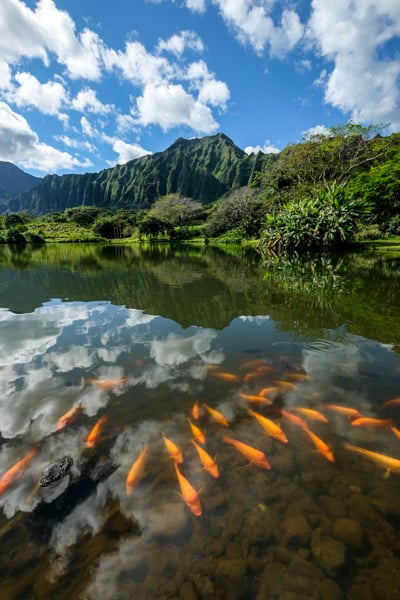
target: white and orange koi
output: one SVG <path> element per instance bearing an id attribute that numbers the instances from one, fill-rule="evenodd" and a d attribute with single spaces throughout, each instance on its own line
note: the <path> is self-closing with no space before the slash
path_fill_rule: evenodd
<path id="1" fill-rule="evenodd" d="M 106 391 L 110 390 L 127 382 L 128 378 L 126 377 L 120 377 L 122 378 L 111 379 L 113 380 L 95 379 L 86 379 L 85 381 L 90 384 L 95 385 L 102 389 L 102 390 Z"/>
<path id="2" fill-rule="evenodd" d="M 202 509 L 199 496 L 196 491 L 190 483 L 183 475 L 180 471 L 178 466 L 175 462 L 175 469 L 179 484 L 181 492 L 181 496 L 194 515 L 198 517 L 202 515 Z"/>
<path id="3" fill-rule="evenodd" d="M 281 442 L 285 443 L 289 442 L 285 434 L 279 425 L 270 419 L 256 412 L 249 408 L 247 412 L 257 420 L 267 434 L 268 435 Z"/>
<path id="4" fill-rule="evenodd" d="M 368 450 L 358 446 L 353 445 L 349 443 L 344 443 L 344 447 L 347 449 L 357 453 L 367 458 L 374 463 L 385 470 L 388 476 L 391 472 L 400 473 L 400 460 L 380 453 Z"/>
<path id="5" fill-rule="evenodd" d="M 36 448 L 32 450 L 9 469 L 3 475 L 0 480 L 0 495 L 4 493 L 8 488 L 20 478 L 26 469 L 33 460 L 38 453 L 38 449 Z"/>
<path id="6" fill-rule="evenodd" d="M 257 466 L 266 470 L 270 470 L 271 466 L 264 452 L 236 439 L 225 436 L 223 439 L 225 442 L 231 445 L 245 457 L 249 460 L 249 462 Z"/>
<path id="7" fill-rule="evenodd" d="M 209 455 L 207 451 L 202 448 L 192 439 L 191 441 L 196 449 L 203 467 L 212 477 L 217 478 L 219 477 L 219 472 L 218 467 L 214 459 Z"/>
<path id="8" fill-rule="evenodd" d="M 310 438 L 313 442 L 315 446 L 318 451 L 324 458 L 330 462 L 335 462 L 334 456 L 330 448 L 326 443 L 307 427 L 304 431 L 308 434 Z"/>
<path id="9" fill-rule="evenodd" d="M 145 444 L 138 457 L 133 464 L 127 476 L 126 481 L 126 494 L 130 495 L 143 477 L 145 473 L 145 466 L 148 456 L 148 445 Z"/>
<path id="10" fill-rule="evenodd" d="M 292 405 L 291 410 L 299 413 L 306 418 L 311 420 L 314 421 L 324 423 L 328 423 L 328 419 L 321 412 L 317 410 L 305 407 L 301 407 L 293 406 Z"/>
<path id="11" fill-rule="evenodd" d="M 108 418 L 106 415 L 102 415 L 98 420 L 90 432 L 86 439 L 86 446 L 93 448 L 100 442 L 101 438 L 101 431 Z"/>
<path id="12" fill-rule="evenodd" d="M 79 403 L 64 414 L 58 419 L 57 426 L 57 431 L 73 423 L 83 411 L 84 407 L 82 403 Z"/>
<path id="13" fill-rule="evenodd" d="M 204 405 L 211 417 L 215 422 L 225 427 L 229 427 L 230 426 L 229 422 L 223 414 L 219 411 L 215 409 L 204 403 Z"/>
<path id="14" fill-rule="evenodd" d="M 175 463 L 179 464 L 183 462 L 183 456 L 181 451 L 178 445 L 170 439 L 162 432 L 162 436 L 167 450 L 169 455 L 174 461 Z"/>
<path id="15" fill-rule="evenodd" d="M 206 442 L 205 437 L 203 433 L 200 428 L 191 422 L 189 418 L 187 420 L 190 426 L 194 439 L 198 441 L 204 445 Z"/>

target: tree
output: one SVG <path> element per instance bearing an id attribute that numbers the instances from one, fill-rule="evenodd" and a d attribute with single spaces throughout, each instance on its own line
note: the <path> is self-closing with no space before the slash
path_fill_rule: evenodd
<path id="1" fill-rule="evenodd" d="M 231 230 L 240 230 L 242 237 L 249 238 L 258 236 L 266 211 L 266 207 L 264 202 L 260 197 L 255 190 L 247 188 L 240 188 L 216 204 L 214 209 L 210 216 L 205 229 L 207 237 L 216 237 Z"/>
<path id="2" fill-rule="evenodd" d="M 160 198 L 154 203 L 148 213 L 149 217 L 157 219 L 174 226 L 184 227 L 192 223 L 203 215 L 204 211 L 204 206 L 199 202 L 189 198 L 183 197 L 179 197 L 175 195 L 168 195 Z"/>
<path id="3" fill-rule="evenodd" d="M 325 133 L 312 134 L 304 138 L 300 144 L 289 146 L 280 154 L 279 160 L 271 164 L 265 172 L 262 183 L 264 188 L 272 190 L 282 200 L 288 197 L 292 198 L 311 194 L 323 188 L 327 188 L 333 181 L 339 184 L 346 183 L 350 177 L 385 157 L 387 146 L 384 139 L 377 133 L 385 127 L 381 125 L 373 125 L 366 127 L 350 122 L 345 125 L 332 127 Z"/>

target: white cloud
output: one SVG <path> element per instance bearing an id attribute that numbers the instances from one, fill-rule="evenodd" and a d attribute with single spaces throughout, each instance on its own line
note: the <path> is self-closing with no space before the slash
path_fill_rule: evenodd
<path id="1" fill-rule="evenodd" d="M 261 54 L 268 46 L 272 56 L 285 56 L 302 38 L 304 29 L 299 17 L 294 11 L 285 9 L 282 13 L 280 24 L 276 25 L 268 13 L 272 8 L 273 3 L 257 0 L 212 0 L 219 9 L 221 16 L 228 26 L 232 27 L 240 41 L 245 44 L 250 44 L 257 53 Z"/>
<path id="2" fill-rule="evenodd" d="M 112 106 L 105 104 L 98 100 L 96 93 L 93 89 L 87 87 L 82 90 L 78 92 L 77 96 L 72 100 L 71 104 L 72 108 L 78 111 L 83 112 L 88 112 L 100 114 L 106 114 L 112 110 Z"/>
<path id="3" fill-rule="evenodd" d="M 220 107 L 222 109 L 226 109 L 226 104 L 230 97 L 230 92 L 228 87 L 225 82 L 216 80 L 214 74 L 209 72 L 208 68 L 205 62 L 201 60 L 190 64 L 187 70 L 186 77 L 191 82 L 191 87 L 198 90 L 198 100 L 202 103 Z"/>
<path id="4" fill-rule="evenodd" d="M 308 129 L 302 133 L 303 138 L 308 139 L 312 137 L 313 136 L 325 136 L 329 135 L 329 129 L 324 125 L 317 125 Z"/>
<path id="5" fill-rule="evenodd" d="M 197 52 L 201 52 L 205 49 L 201 39 L 195 32 L 189 31 L 183 31 L 179 34 L 175 34 L 166 40 L 159 39 L 157 48 L 159 52 L 166 51 L 171 53 L 178 57 L 182 55 L 187 48 Z"/>
<path id="6" fill-rule="evenodd" d="M 151 154 L 151 152 L 144 149 L 138 144 L 130 144 L 125 142 L 121 140 L 115 140 L 113 144 L 113 149 L 118 155 L 116 162 L 119 164 L 123 164 L 129 161 L 140 157 L 146 155 Z"/>
<path id="7" fill-rule="evenodd" d="M 52 172 L 61 169 L 71 169 L 75 167 L 88 167 L 93 164 L 87 159 L 84 161 L 80 161 L 66 152 L 62 152 L 53 147 L 39 141 L 37 134 L 32 130 L 24 117 L 19 114 L 14 112 L 6 103 L 0 101 L 0 160 L 4 160 L 13 162 L 26 168 L 30 168 L 45 172 Z"/>
<path id="8" fill-rule="evenodd" d="M 66 99 L 66 91 L 61 83 L 54 81 L 49 81 L 43 84 L 34 76 L 30 73 L 26 72 L 19 72 L 15 74 L 15 79 L 19 85 L 12 88 L 5 97 L 19 107 L 31 106 L 36 108 L 44 114 L 53 115 L 58 115 L 60 109 L 63 103 Z"/>
<path id="9" fill-rule="evenodd" d="M 400 63 L 398 53 L 393 57 L 387 56 L 380 58 L 380 54 L 385 45 L 400 35 L 400 14 L 399 5 L 396 0 L 386 0 L 378 3 L 371 0 L 356 0 L 352 3 L 346 2 L 327 3 L 323 0 L 314 0 L 312 6 L 313 10 L 308 26 L 308 37 L 313 40 L 320 54 L 328 60 L 334 62 L 333 70 L 326 74 L 326 79 L 319 79 L 320 84 L 325 84 L 325 101 L 351 116 L 354 121 L 378 123 L 382 121 L 390 121 L 394 129 L 400 127 L 399 89 Z"/>
<path id="10" fill-rule="evenodd" d="M 265 154 L 275 153 L 279 153 L 281 151 L 273 145 L 269 140 L 266 140 L 264 146 L 256 145 L 258 146 L 248 146 L 244 148 L 244 152 L 249 155 L 253 153 L 256 154 L 259 152 L 261 152 Z"/>
<path id="11" fill-rule="evenodd" d="M 125 52 L 108 49 L 104 54 L 105 65 L 108 70 L 116 69 L 120 71 L 124 78 L 133 84 L 139 86 L 145 85 L 148 83 L 159 83 L 164 80 L 169 80 L 175 75 L 176 69 L 170 64 L 166 58 L 150 54 L 141 43 L 134 41 L 126 44 Z"/>
<path id="12" fill-rule="evenodd" d="M 160 85 L 150 84 L 145 86 L 142 96 L 137 98 L 137 122 L 145 126 L 151 124 L 157 124 L 165 131 L 171 128 L 182 125 L 188 126 L 200 133 L 210 133 L 216 130 L 218 126 L 212 115 L 210 108 L 201 102 L 194 99 L 181 85 L 171 84 L 162 84 Z"/>

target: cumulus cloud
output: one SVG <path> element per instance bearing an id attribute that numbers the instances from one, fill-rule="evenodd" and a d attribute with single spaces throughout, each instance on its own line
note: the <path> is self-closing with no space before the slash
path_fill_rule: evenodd
<path id="1" fill-rule="evenodd" d="M 138 158 L 142 156 L 151 154 L 151 152 L 143 148 L 138 144 L 130 144 L 125 142 L 121 140 L 115 140 L 112 146 L 113 150 L 117 153 L 118 156 L 116 160 L 116 164 L 123 164 L 131 160 Z"/>
<path id="2" fill-rule="evenodd" d="M 391 122 L 394 129 L 400 126 L 400 110 L 399 106 L 400 94 L 398 84 L 400 73 L 400 63 L 398 55 L 391 57 L 389 53 L 383 57 L 381 53 L 385 45 L 400 35 L 400 13 L 398 3 L 394 0 L 388 0 L 384 2 L 357 0 L 351 3 L 345 2 L 328 3 L 323 0 L 314 0 L 312 6 L 313 10 L 308 25 L 307 35 L 312 40 L 321 56 L 334 64 L 333 70 L 325 72 L 325 77 L 319 81 L 325 88 L 325 101 L 351 116 L 354 121 L 369 122 Z"/>
<path id="3" fill-rule="evenodd" d="M 52 171 L 56 171 L 60 169 L 71 169 L 75 167 L 88 167 L 92 165 L 91 161 L 87 159 L 81 161 L 67 152 L 63 152 L 51 146 L 40 141 L 37 135 L 31 128 L 25 118 L 21 115 L 16 113 L 4 102 L 0 102 L 0 160 L 11 161 L 25 168 L 30 168 L 45 172 Z"/>
<path id="4" fill-rule="evenodd" d="M 175 34 L 166 40 L 159 39 L 157 48 L 159 52 L 166 51 L 171 53 L 177 56 L 181 56 L 186 49 L 190 49 L 201 53 L 205 49 L 202 40 L 195 32 L 189 31 L 183 31 L 179 34 Z"/>
<path id="5" fill-rule="evenodd" d="M 87 87 L 78 92 L 78 93 L 71 103 L 72 108 L 80 112 L 90 112 L 100 114 L 105 114 L 111 111 L 113 107 L 110 105 L 104 104 L 97 99 L 96 92 L 92 89 Z"/>
<path id="6" fill-rule="evenodd" d="M 19 107 L 30 106 L 34 107 L 44 114 L 51 115 L 58 115 L 65 98 L 66 94 L 64 87 L 59 81 L 49 81 L 43 84 L 33 75 L 27 72 L 16 72 L 15 79 L 18 85 L 11 88 L 5 96 L 8 100 L 14 103 Z"/>
<path id="7" fill-rule="evenodd" d="M 273 145 L 269 140 L 266 140 L 264 146 L 257 145 L 255 146 L 248 146 L 244 148 L 244 152 L 249 155 L 250 154 L 256 154 L 260 152 L 265 153 L 263 154 L 278 153 L 281 151 Z"/>

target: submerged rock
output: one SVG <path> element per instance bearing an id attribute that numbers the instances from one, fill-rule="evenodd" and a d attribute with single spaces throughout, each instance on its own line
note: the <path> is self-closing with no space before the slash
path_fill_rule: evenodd
<path id="1" fill-rule="evenodd" d="M 39 485 L 44 488 L 53 486 L 66 476 L 68 474 L 73 463 L 72 456 L 66 455 L 56 460 L 43 469 Z"/>
<path id="2" fill-rule="evenodd" d="M 343 543 L 328 536 L 323 535 L 320 528 L 317 528 L 313 533 L 311 541 L 311 551 L 314 558 L 318 564 L 329 577 L 336 575 L 341 569 L 345 565 L 347 556 L 346 547 Z"/>
<path id="3" fill-rule="evenodd" d="M 341 518 L 334 523 L 333 530 L 333 537 L 342 542 L 351 550 L 356 551 L 360 551 L 364 545 L 364 537 L 361 525 L 355 520 L 347 518 Z"/>

